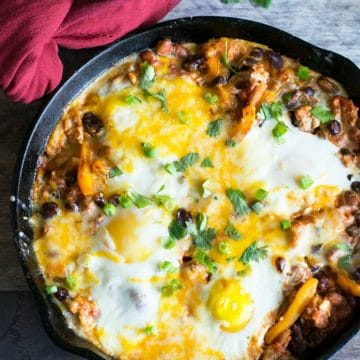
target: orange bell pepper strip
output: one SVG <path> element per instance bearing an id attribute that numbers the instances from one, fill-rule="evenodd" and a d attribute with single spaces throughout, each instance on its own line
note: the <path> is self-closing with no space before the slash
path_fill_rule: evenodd
<path id="1" fill-rule="evenodd" d="M 277 323 L 270 328 L 265 336 L 265 341 L 268 345 L 274 340 L 282 333 L 293 325 L 300 316 L 304 310 L 310 303 L 313 299 L 316 294 L 317 284 L 318 286 L 318 280 L 314 278 L 310 278 L 303 284 L 297 292 L 294 299 L 286 311 Z"/>
<path id="2" fill-rule="evenodd" d="M 92 196 L 95 192 L 95 182 L 90 163 L 90 151 L 88 146 L 86 142 L 84 141 L 81 146 L 81 151 L 80 158 L 77 175 L 77 179 L 79 187 L 84 196 Z"/>

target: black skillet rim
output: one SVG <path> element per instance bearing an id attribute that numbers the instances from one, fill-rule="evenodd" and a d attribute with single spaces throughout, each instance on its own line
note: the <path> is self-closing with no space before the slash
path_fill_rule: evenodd
<path id="1" fill-rule="evenodd" d="M 30 208 L 31 189 L 35 175 L 37 162 L 45 147 L 47 140 L 61 113 L 68 103 L 73 99 L 97 77 L 127 54 L 155 45 L 156 40 L 166 37 L 170 37 L 175 41 L 204 41 L 208 38 L 226 36 L 240 37 L 252 41 L 262 43 L 283 54 L 298 59 L 305 65 L 309 66 L 325 75 L 331 76 L 342 83 L 355 103 L 360 104 L 360 90 L 358 86 L 360 82 L 360 71 L 354 63 L 339 54 L 317 47 L 285 32 L 267 25 L 248 20 L 228 17 L 206 16 L 198 16 L 171 20 L 143 29 L 132 32 L 106 48 L 84 65 L 67 80 L 46 103 L 40 115 L 36 118 L 23 142 L 23 145 L 18 157 L 13 179 L 12 194 L 28 206 L 24 209 L 19 202 L 10 202 L 10 212 L 13 235 L 19 258 L 26 280 L 36 300 L 43 324 L 50 337 L 62 348 L 90 359 L 108 359 L 112 358 L 103 353 L 68 329 L 63 320 L 61 312 L 54 302 L 45 296 L 40 288 L 41 277 L 34 261 L 34 257 L 31 251 L 31 229 L 27 221 L 22 218 L 29 216 Z M 352 324 L 337 339 L 323 347 L 313 354 L 313 360 L 327 359 L 345 345 L 360 329 L 360 318 L 358 314 Z M 115 59 L 116 51 L 122 51 L 123 55 Z M 138 43 L 146 42 L 146 46 L 138 47 Z M 127 52 L 126 46 L 133 50 Z"/>

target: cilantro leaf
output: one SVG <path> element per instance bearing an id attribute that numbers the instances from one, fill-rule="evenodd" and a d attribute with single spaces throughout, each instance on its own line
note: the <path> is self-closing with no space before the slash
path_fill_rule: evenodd
<path id="1" fill-rule="evenodd" d="M 140 66 L 140 77 L 139 82 L 140 88 L 144 90 L 148 90 L 152 85 L 155 78 L 155 71 L 153 67 L 149 63 L 145 61 Z"/>
<path id="2" fill-rule="evenodd" d="M 179 160 L 174 162 L 173 164 L 177 172 L 183 172 L 188 168 L 194 165 L 199 159 L 199 155 L 196 153 L 190 153 L 186 155 Z"/>
<path id="3" fill-rule="evenodd" d="M 212 228 L 208 228 L 203 231 L 199 232 L 198 234 L 194 234 L 193 239 L 195 247 L 205 249 L 209 249 L 211 248 L 211 244 L 216 235 L 216 230 Z"/>
<path id="4" fill-rule="evenodd" d="M 268 252 L 267 247 L 266 245 L 262 246 L 258 246 L 258 244 L 255 240 L 250 246 L 246 248 L 239 259 L 239 261 L 246 265 L 250 263 L 252 261 L 258 262 L 266 257 Z"/>
<path id="5" fill-rule="evenodd" d="M 264 121 L 272 119 L 279 121 L 279 117 L 282 115 L 283 111 L 283 107 L 282 103 L 279 101 L 277 102 L 272 102 L 268 104 L 268 103 L 263 102 L 257 115 L 260 119 Z"/>
<path id="6" fill-rule="evenodd" d="M 117 167 L 114 167 L 110 169 L 108 174 L 109 178 L 117 177 L 118 176 L 122 175 L 123 173 L 121 169 Z"/>
<path id="7" fill-rule="evenodd" d="M 220 133 L 222 123 L 222 119 L 219 119 L 212 121 L 208 124 L 207 133 L 210 137 L 215 137 L 219 135 Z"/>
<path id="8" fill-rule="evenodd" d="M 212 162 L 210 157 L 205 157 L 200 166 L 202 167 L 213 168 L 214 168 L 214 166 Z"/>
<path id="9" fill-rule="evenodd" d="M 271 5 L 272 1 L 273 0 L 253 0 L 256 5 L 264 8 L 268 8 Z"/>
<path id="10" fill-rule="evenodd" d="M 234 224 L 233 224 L 229 222 L 226 226 L 224 230 L 224 233 L 231 239 L 237 241 L 242 239 L 242 235 L 237 229 Z"/>
<path id="11" fill-rule="evenodd" d="M 263 102 L 257 115 L 260 119 L 260 120 L 264 121 L 269 120 L 272 118 L 270 111 L 269 105 L 267 103 Z"/>
<path id="12" fill-rule="evenodd" d="M 343 242 L 336 245 L 334 246 L 338 249 L 340 250 L 345 254 L 339 258 L 338 261 L 338 266 L 342 269 L 346 270 L 350 268 L 351 267 L 352 251 L 351 247 L 347 243 Z"/>
<path id="13" fill-rule="evenodd" d="M 226 191 L 226 195 L 232 204 L 234 209 L 236 213 L 237 214 L 241 216 L 246 215 L 250 212 L 250 209 L 247 203 L 244 195 L 240 190 L 236 189 L 227 189 Z"/>
<path id="14" fill-rule="evenodd" d="M 322 106 L 317 106 L 311 110 L 311 114 L 315 116 L 320 122 L 321 124 L 325 124 L 329 122 L 335 118 L 334 114 L 329 110 Z"/>
<path id="15" fill-rule="evenodd" d="M 236 146 L 236 144 L 237 144 L 235 140 L 231 139 L 226 139 L 225 141 L 225 145 L 228 147 L 232 148 Z"/>
<path id="16" fill-rule="evenodd" d="M 239 3 L 242 1 L 240 0 L 221 0 L 222 3 L 227 4 L 234 4 Z"/>
<path id="17" fill-rule="evenodd" d="M 171 223 L 169 224 L 168 229 L 170 237 L 177 240 L 184 238 L 187 234 L 187 230 L 186 227 L 182 226 L 176 219 L 173 219 Z"/>
<path id="18" fill-rule="evenodd" d="M 269 108 L 271 116 L 276 120 L 279 120 L 279 117 L 282 115 L 283 111 L 283 106 L 281 102 L 279 101 L 277 102 L 273 102 L 268 105 L 270 106 Z"/>

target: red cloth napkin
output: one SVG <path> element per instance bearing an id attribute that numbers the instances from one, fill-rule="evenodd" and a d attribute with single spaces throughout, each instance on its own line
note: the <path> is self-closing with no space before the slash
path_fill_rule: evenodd
<path id="1" fill-rule="evenodd" d="M 28 103 L 53 90 L 61 80 L 63 67 L 58 55 L 58 46 L 76 49 L 92 47 L 108 44 L 141 25 L 146 25 L 156 22 L 181 0 L 74 0 L 2 0 L 0 5 L 0 86 L 11 100 Z"/>

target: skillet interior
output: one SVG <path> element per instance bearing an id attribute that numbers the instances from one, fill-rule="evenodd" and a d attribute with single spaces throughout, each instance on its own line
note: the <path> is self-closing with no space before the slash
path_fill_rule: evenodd
<path id="1" fill-rule="evenodd" d="M 360 106 L 360 70 L 349 60 L 337 54 L 321 49 L 277 29 L 251 21 L 232 18 L 218 17 L 196 17 L 180 19 L 165 22 L 148 29 L 132 33 L 117 42 L 102 52 L 84 66 L 67 81 L 50 100 L 37 120 L 24 141 L 23 149 L 19 156 L 15 172 L 12 192 L 19 201 L 11 203 L 11 215 L 14 238 L 23 270 L 29 285 L 36 298 L 44 325 L 49 334 L 57 344 L 69 350 L 91 359 L 110 359 L 85 340 L 80 338 L 67 328 L 60 311 L 57 306 L 46 297 L 41 290 L 41 275 L 36 262 L 31 243 L 32 234 L 30 226 L 24 217 L 28 217 L 31 210 L 31 192 L 36 173 L 38 159 L 44 150 L 49 136 L 61 115 L 63 109 L 87 86 L 98 76 L 124 57 L 130 54 L 155 45 L 160 38 L 169 37 L 176 42 L 203 42 L 211 38 L 224 37 L 222 36 L 240 38 L 264 44 L 285 55 L 297 59 L 302 63 L 323 74 L 338 80 L 343 86 L 356 104 Z M 312 353 L 312 359 L 327 359 L 360 330 L 360 318 L 358 310 L 356 317 L 350 327 L 337 340 L 319 349 L 316 353 Z"/>

